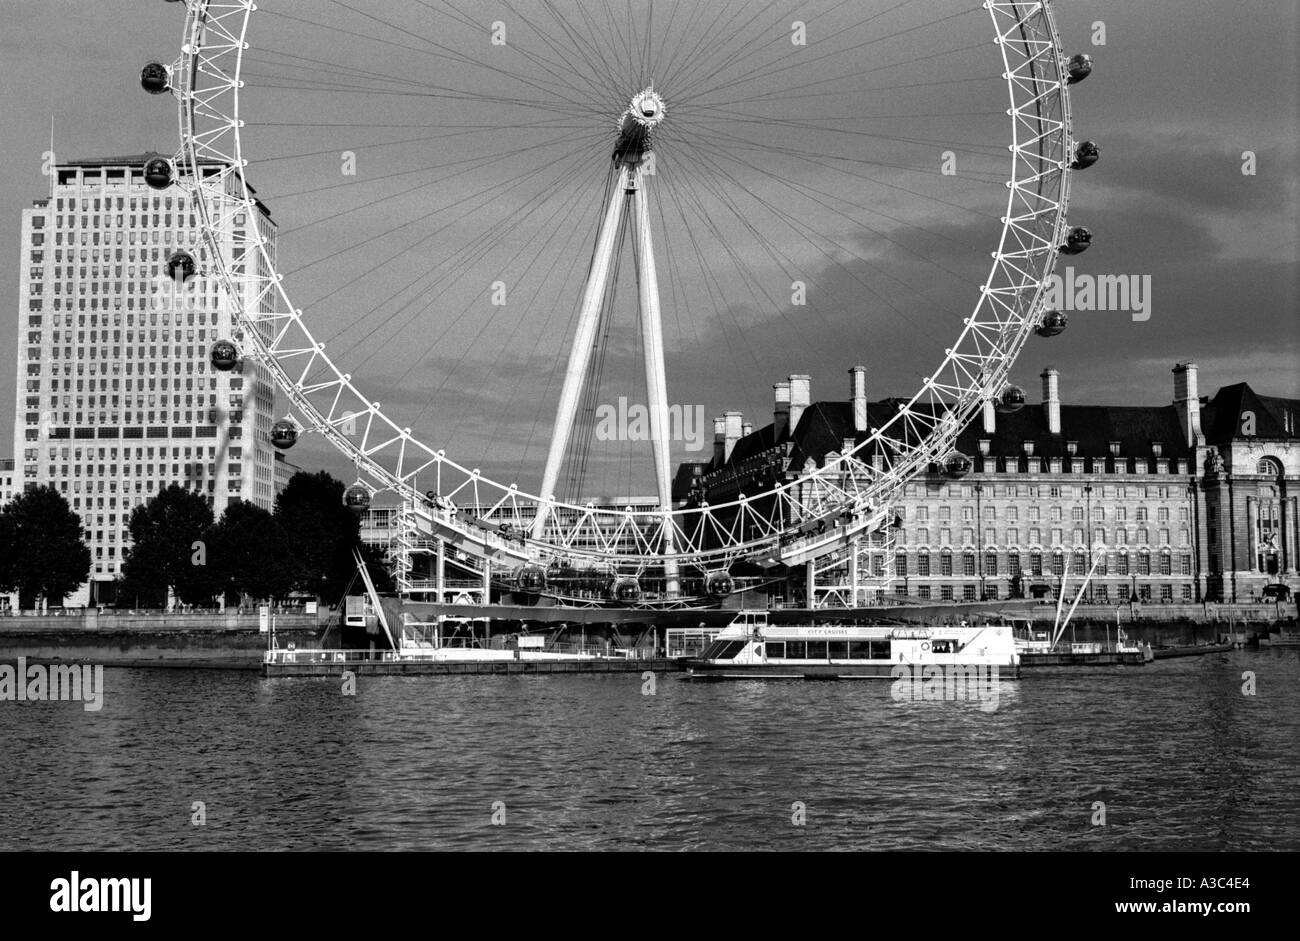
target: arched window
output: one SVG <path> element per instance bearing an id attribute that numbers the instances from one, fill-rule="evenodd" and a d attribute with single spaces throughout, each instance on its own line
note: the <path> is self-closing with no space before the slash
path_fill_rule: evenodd
<path id="1" fill-rule="evenodd" d="M 1270 457 L 1264 457 L 1258 461 L 1256 469 L 1256 474 L 1266 476 L 1280 476 L 1282 472 L 1282 468 L 1280 463 L 1277 459 Z"/>

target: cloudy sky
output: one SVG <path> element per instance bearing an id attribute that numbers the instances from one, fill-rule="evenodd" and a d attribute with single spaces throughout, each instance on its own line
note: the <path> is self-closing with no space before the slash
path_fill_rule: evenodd
<path id="1" fill-rule="evenodd" d="M 760 423 L 770 420 L 770 384 L 792 372 L 812 375 L 815 398 L 844 398 L 848 366 L 867 365 L 872 395 L 910 395 L 952 341 L 982 279 L 998 229 L 1007 122 L 984 12 L 967 0 L 660 3 L 584 2 L 265 2 L 254 25 L 244 112 L 249 176 L 280 226 L 280 258 L 290 293 L 330 352 L 396 418 L 464 462 L 526 484 L 542 463 L 577 298 L 591 250 L 618 109 L 650 79 L 668 102 L 652 220 L 664 307 L 671 403 L 711 415 L 736 407 Z M 1056 5 L 1067 49 L 1092 53 L 1097 69 L 1072 95 L 1077 133 L 1101 143 L 1103 161 L 1075 178 L 1070 220 L 1094 230 L 1094 248 L 1071 262 L 1078 273 L 1150 275 L 1151 319 L 1136 323 L 1128 312 L 1077 313 L 1064 337 L 1030 342 L 1014 374 L 1037 400 L 1037 373 L 1049 362 L 1061 368 L 1066 399 L 1100 404 L 1168 402 L 1173 362 L 1191 357 L 1201 365 L 1203 391 L 1244 379 L 1265 394 L 1300 396 L 1297 198 L 1297 9 L 1294 1 L 1076 0 Z M 0 76 L 7 90 L 0 182 L 0 290 L 17 312 L 19 211 L 49 187 L 40 170 L 53 116 L 60 159 L 175 148 L 175 110 L 138 90 L 139 66 L 173 59 L 182 12 L 164 3 L 50 1 L 10 6 L 0 44 Z M 631 254 L 621 270 L 597 404 L 638 399 L 641 375 Z M 588 479 L 597 489 L 646 491 L 637 444 L 606 447 Z M 14 353 L 0 358 L 0 409 L 11 441 Z M 295 459 L 346 472 L 308 439 Z M 17 316 L 3 317 L 4 348 L 13 351 Z M 956 153 L 956 176 L 937 172 L 946 150 Z M 793 22 L 806 23 L 806 46 L 790 42 Z M 1242 152 L 1256 154 L 1257 173 L 1242 175 Z M 793 281 L 806 284 L 807 304 L 792 304 Z M 504 45 L 490 42 L 495 21 L 505 25 Z M 343 173 L 344 151 L 355 154 L 355 176 Z M 493 303 L 494 283 L 505 285 L 505 304 Z"/>

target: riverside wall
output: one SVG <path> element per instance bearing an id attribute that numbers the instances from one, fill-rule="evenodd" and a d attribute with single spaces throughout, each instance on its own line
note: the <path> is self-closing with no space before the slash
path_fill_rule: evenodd
<path id="1" fill-rule="evenodd" d="M 269 635 L 261 632 L 258 614 L 214 613 L 161 613 L 151 614 L 90 611 L 76 614 L 10 615 L 0 617 L 0 661 L 12 661 L 21 656 L 31 661 L 77 661 L 122 666 L 260 669 L 262 656 L 269 643 Z M 328 611 L 318 615 L 276 614 L 275 632 L 278 645 L 310 646 L 330 616 Z"/>

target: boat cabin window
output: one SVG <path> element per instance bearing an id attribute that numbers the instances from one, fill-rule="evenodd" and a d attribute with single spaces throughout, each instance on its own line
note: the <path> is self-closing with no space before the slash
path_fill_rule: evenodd
<path id="1" fill-rule="evenodd" d="M 766 642 L 765 655 L 769 658 L 785 658 L 786 654 L 786 644 L 783 642 Z"/>
<path id="2" fill-rule="evenodd" d="M 889 640 L 871 641 L 849 641 L 849 659 L 889 660 L 891 656 L 891 646 Z"/>
<path id="3" fill-rule="evenodd" d="M 806 647 L 806 643 L 802 641 L 787 641 L 785 646 L 786 650 L 785 656 L 790 659 L 805 659 L 807 656 Z"/>
<path id="4" fill-rule="evenodd" d="M 749 641 L 715 641 L 706 648 L 701 655 L 701 659 L 712 660 L 720 660 L 731 659 L 748 645 Z"/>
<path id="5" fill-rule="evenodd" d="M 944 639 L 942 640 L 934 640 L 931 644 L 931 652 L 944 654 L 955 653 L 958 651 L 958 643 L 954 640 Z"/>
<path id="6" fill-rule="evenodd" d="M 828 642 L 828 658 L 841 660 L 848 659 L 848 641 L 838 640 L 833 640 Z"/>

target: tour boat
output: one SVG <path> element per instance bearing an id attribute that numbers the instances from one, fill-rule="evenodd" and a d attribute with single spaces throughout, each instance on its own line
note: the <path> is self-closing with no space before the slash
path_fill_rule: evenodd
<path id="1" fill-rule="evenodd" d="M 913 626 L 903 625 L 844 626 L 803 624 L 769 625 L 767 611 L 742 611 L 699 656 L 687 661 L 688 677 L 700 679 L 721 678 L 897 679 L 901 676 L 940 674 L 953 668 L 990 673 L 1009 678 L 1018 676 L 1020 660 L 1010 625 Z"/>

